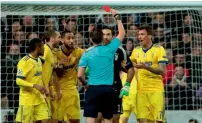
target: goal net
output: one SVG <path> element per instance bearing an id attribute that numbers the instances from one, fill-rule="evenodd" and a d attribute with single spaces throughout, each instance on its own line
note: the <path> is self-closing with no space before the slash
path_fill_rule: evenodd
<path id="1" fill-rule="evenodd" d="M 110 2 L 110 7 L 114 8 L 120 13 L 126 32 L 126 36 L 122 44 L 129 56 L 134 47 L 138 46 L 139 42 L 137 38 L 138 26 L 145 24 L 150 25 L 153 30 L 153 43 L 157 43 L 163 46 L 166 50 L 169 63 L 166 69 L 166 73 L 163 77 L 163 81 L 165 86 L 165 107 L 167 111 L 202 110 L 202 30 L 202 9 L 201 4 L 188 2 L 180 3 L 174 2 L 170 3 L 168 2 L 162 3 L 158 2 L 154 2 L 154 5 L 147 3 L 134 2 L 128 3 L 116 3 Z M 27 53 L 26 49 L 26 45 L 29 40 L 35 37 L 43 37 L 44 32 L 52 30 L 62 31 L 69 30 L 75 33 L 75 42 L 78 47 L 87 48 L 90 46 L 89 39 L 89 33 L 96 28 L 101 28 L 104 26 L 112 27 L 116 36 L 117 32 L 117 27 L 116 22 L 113 17 L 102 10 L 102 5 L 105 4 L 100 2 L 96 3 L 71 3 L 66 2 L 62 3 L 57 3 L 51 2 L 47 3 L 37 2 L 36 3 L 32 2 L 25 3 L 21 2 L 17 3 L 11 3 L 7 2 L 2 4 L 1 9 L 1 109 L 17 109 L 18 105 L 18 96 L 19 89 L 15 82 L 16 66 L 19 60 Z M 78 86 L 81 102 L 81 107 L 83 107 L 85 93 L 82 87 Z M 8 115 L 7 119 L 12 123 L 12 116 Z"/>

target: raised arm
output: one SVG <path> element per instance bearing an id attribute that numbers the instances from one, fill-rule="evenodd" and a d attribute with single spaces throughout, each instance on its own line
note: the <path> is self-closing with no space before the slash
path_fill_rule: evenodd
<path id="1" fill-rule="evenodd" d="M 125 31 L 124 27 L 122 23 L 120 15 L 115 11 L 117 10 L 111 9 L 111 12 L 112 14 L 115 18 L 117 22 L 118 30 L 119 33 L 117 37 L 120 41 L 124 41 L 123 40 L 126 34 Z"/>

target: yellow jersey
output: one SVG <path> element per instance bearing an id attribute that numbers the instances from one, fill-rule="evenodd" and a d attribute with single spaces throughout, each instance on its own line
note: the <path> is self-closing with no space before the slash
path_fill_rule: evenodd
<path id="1" fill-rule="evenodd" d="M 53 70 L 54 62 L 54 58 L 53 53 L 50 47 L 46 44 L 44 46 L 44 53 L 43 58 L 45 61 L 43 65 L 43 73 L 42 71 L 43 80 L 45 84 L 45 86 L 49 88 L 49 83 L 51 79 Z"/>
<path id="2" fill-rule="evenodd" d="M 23 57 L 19 62 L 17 66 L 17 74 L 16 78 L 24 79 L 25 81 L 30 83 L 32 84 L 36 84 L 43 85 L 42 78 L 42 62 L 40 58 L 35 59 L 29 55 L 24 57 Z M 45 101 L 42 94 L 36 89 L 32 87 L 28 87 L 20 86 L 19 101 L 19 105 L 36 105 L 40 104 Z"/>
<path id="3" fill-rule="evenodd" d="M 60 79 L 60 85 L 62 90 L 71 89 L 76 89 L 77 83 L 77 67 L 80 59 L 84 51 L 83 49 L 79 48 L 74 49 L 69 56 L 66 56 L 63 52 L 61 46 L 59 50 L 57 53 L 57 60 L 59 61 L 63 59 L 68 59 L 68 61 L 65 65 L 64 63 L 63 70 L 64 70 L 63 77 L 58 79 Z"/>
<path id="4" fill-rule="evenodd" d="M 159 67 L 159 63 L 167 63 L 168 61 L 167 57 L 166 56 L 165 50 L 161 45 L 155 44 L 148 49 L 144 51 L 142 47 L 138 47 L 134 48 L 134 49 L 130 57 L 131 61 L 137 63 L 137 64 L 141 62 L 145 63 L 148 66 L 155 68 Z M 138 69 L 138 76 L 137 91 L 140 92 L 164 92 L 164 87 L 162 77 L 163 76 L 155 74 L 147 70 L 143 69 Z"/>

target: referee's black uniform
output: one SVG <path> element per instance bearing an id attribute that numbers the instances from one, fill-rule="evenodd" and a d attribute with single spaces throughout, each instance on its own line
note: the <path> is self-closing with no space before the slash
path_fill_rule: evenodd
<path id="1" fill-rule="evenodd" d="M 126 65 L 125 67 L 127 70 L 133 67 L 133 65 L 126 52 L 122 47 L 119 47 L 116 52 L 115 54 L 114 65 L 114 86 L 115 90 L 116 94 L 115 92 L 117 98 L 116 99 L 117 108 L 116 109 L 115 114 L 120 113 L 121 115 L 123 111 L 122 106 L 122 100 L 123 99 L 119 98 L 120 91 L 122 88 L 122 83 L 120 77 L 120 71 L 122 71 L 121 63 L 124 61 L 126 61 Z"/>

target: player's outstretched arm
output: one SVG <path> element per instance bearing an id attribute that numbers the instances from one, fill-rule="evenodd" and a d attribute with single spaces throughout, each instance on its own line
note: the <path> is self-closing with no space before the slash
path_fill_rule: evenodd
<path id="1" fill-rule="evenodd" d="M 124 41 L 123 40 L 126 34 L 125 31 L 124 27 L 122 23 L 120 15 L 115 11 L 117 10 L 111 9 L 111 11 L 110 11 L 114 17 L 117 21 L 118 30 L 119 34 L 118 33 L 117 39 L 118 37 L 120 41 Z"/>

